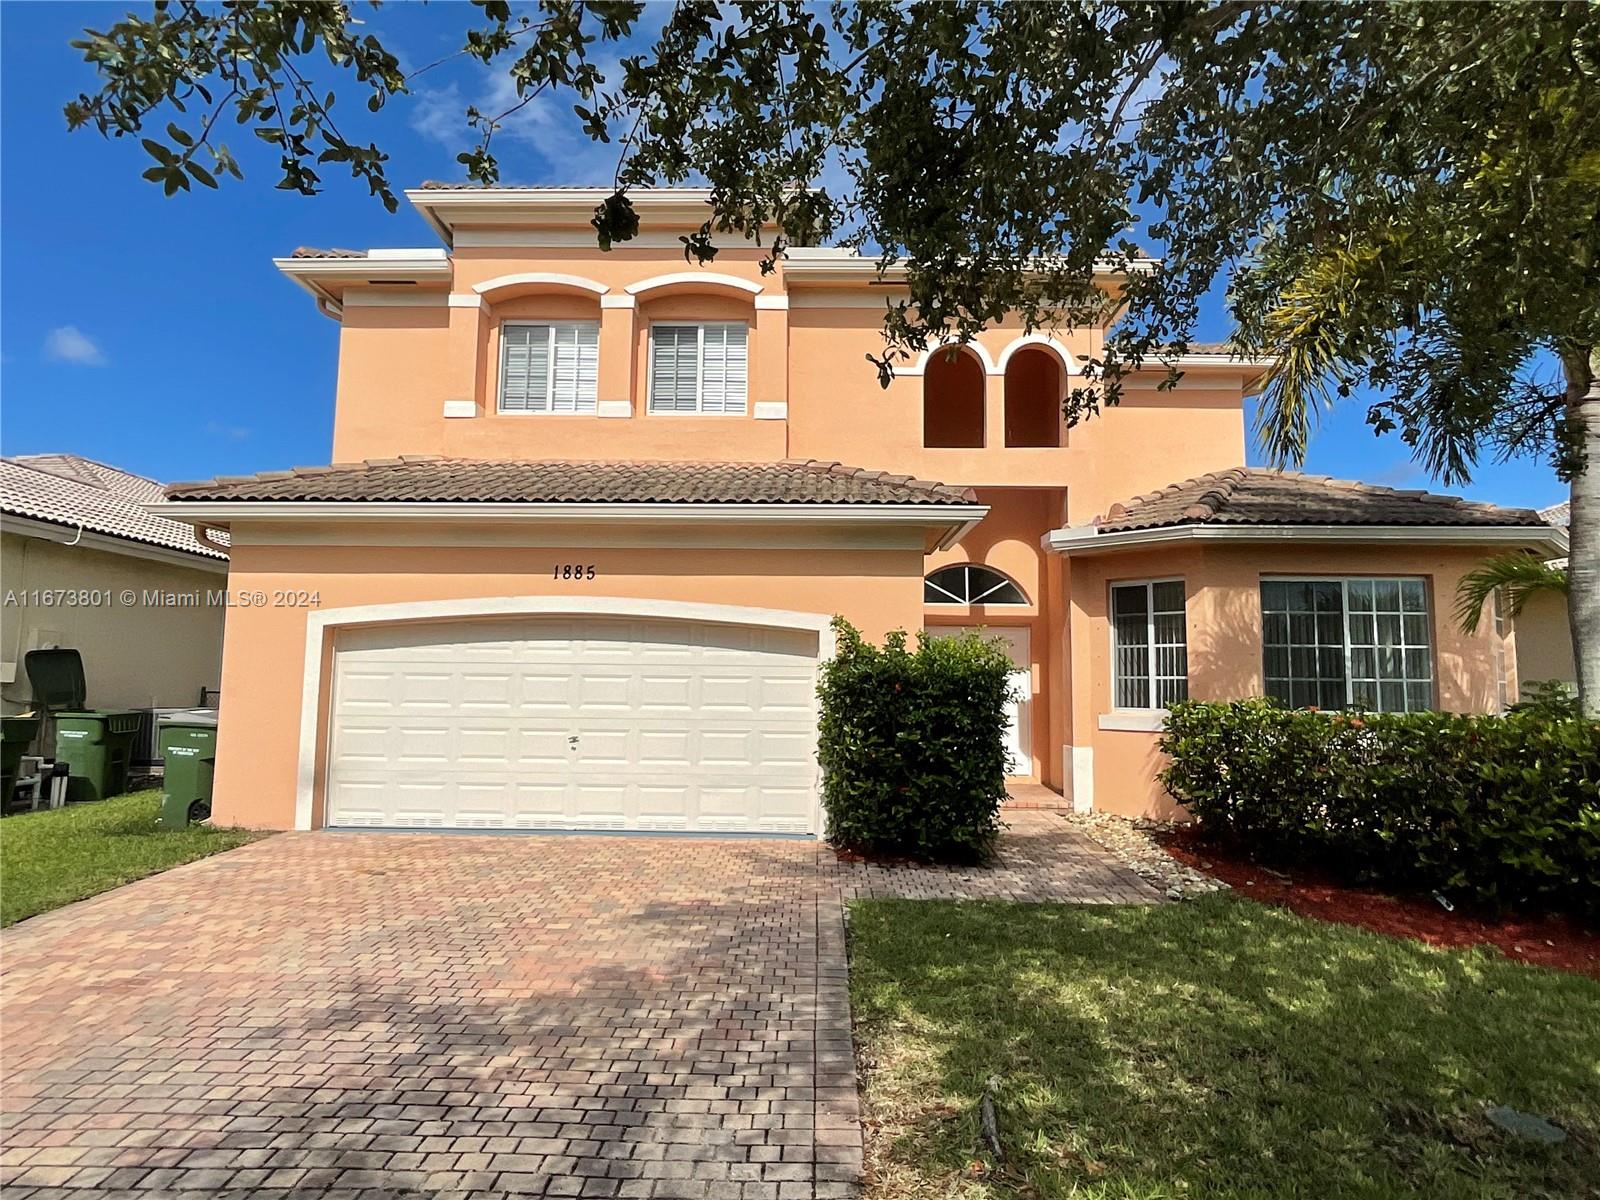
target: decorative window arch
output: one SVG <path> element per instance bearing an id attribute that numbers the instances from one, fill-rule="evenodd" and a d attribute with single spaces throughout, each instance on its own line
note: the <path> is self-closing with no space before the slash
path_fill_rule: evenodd
<path id="1" fill-rule="evenodd" d="M 998 570 L 978 564 L 961 564 L 937 569 L 924 578 L 924 600 L 925 604 L 965 605 L 1027 605 L 1029 601 L 1019 585 Z"/>

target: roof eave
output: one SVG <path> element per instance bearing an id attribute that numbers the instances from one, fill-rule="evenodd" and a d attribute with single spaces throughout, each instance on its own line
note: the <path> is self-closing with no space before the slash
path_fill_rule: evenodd
<path id="1" fill-rule="evenodd" d="M 207 571 L 226 573 L 229 561 L 226 555 L 202 549 L 192 550 L 138 538 L 93 529 L 75 522 L 52 520 L 6 509 L 0 512 L 0 522 L 5 532 L 55 542 L 59 544 L 140 558 Z M 67 542 L 52 536 L 57 533 L 73 535 Z"/>
<path id="2" fill-rule="evenodd" d="M 609 523 L 613 524 L 692 523 L 774 524 L 889 524 L 952 528 L 958 532 L 975 524 L 987 514 L 990 506 L 968 502 L 652 502 L 340 501 L 233 501 L 173 499 L 146 505 L 147 511 L 167 519 L 225 529 L 239 520 L 308 522 L 313 523 L 462 520 L 540 524 Z"/>
<path id="3" fill-rule="evenodd" d="M 1566 536 L 1549 527 L 1523 526 L 1380 525 L 1259 525 L 1192 523 L 1103 533 L 1095 526 L 1061 528 L 1048 532 L 1040 543 L 1046 550 L 1072 557 L 1185 542 L 1210 543 L 1292 542 L 1306 544 L 1346 544 L 1385 541 L 1419 545 L 1476 545 L 1505 549 L 1523 548 L 1545 552 L 1566 553 Z"/>

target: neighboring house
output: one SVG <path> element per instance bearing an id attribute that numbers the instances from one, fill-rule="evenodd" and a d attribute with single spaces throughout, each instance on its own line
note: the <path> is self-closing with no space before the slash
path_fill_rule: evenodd
<path id="1" fill-rule="evenodd" d="M 163 484 L 71 454 L 42 454 L 0 458 L 0 618 L 0 691 L 7 714 L 30 710 L 33 698 L 23 662 L 27 651 L 52 646 L 76 648 L 83 657 L 89 704 L 109 708 L 189 707 L 200 704 L 202 689 L 216 689 L 220 678 L 224 609 L 206 598 L 226 589 L 227 555 L 198 541 L 192 526 L 151 514 L 146 506 L 162 499 Z"/>
<path id="2" fill-rule="evenodd" d="M 1516 665 L 1517 673 L 1524 686 L 1535 681 L 1559 681 L 1576 686 L 1576 671 L 1567 600 L 1563 594 L 1539 593 L 1530 596 L 1515 621 Z M 1540 510 L 1540 516 L 1551 525 L 1565 531 L 1570 524 L 1570 505 L 1565 502 Z"/>
<path id="3" fill-rule="evenodd" d="M 986 627 L 1006 638 L 1021 686 L 1012 743 L 1013 769 L 1089 806 L 1130 814 L 1172 811 L 1153 776 L 1162 707 L 1174 698 L 1277 694 L 1294 703 L 1486 710 L 1495 703 L 1506 646 L 1492 630 L 1466 638 L 1447 617 L 1458 577 L 1489 551 L 1557 546 L 1561 537 L 1531 512 L 1246 468 L 1245 401 L 1266 364 L 1241 361 L 1224 346 L 1195 347 L 1170 391 L 1159 368 L 1131 380 L 1120 405 L 1069 431 L 1060 400 L 1104 331 L 1027 335 L 1003 323 L 967 346 L 927 352 L 883 389 L 866 355 L 881 350 L 880 317 L 897 291 L 870 260 L 839 249 L 796 249 L 768 275 L 754 247 L 726 246 L 708 268 L 685 267 L 680 238 L 705 220 L 703 191 L 633 192 L 642 234 L 607 254 L 595 249 L 589 215 L 609 189 L 425 188 L 407 195 L 449 248 L 298 252 L 276 264 L 340 324 L 333 457 L 340 465 L 173 487 L 164 514 L 231 533 L 232 588 L 271 597 L 229 617 L 216 807 L 219 819 L 258 825 L 819 832 L 813 683 L 837 613 L 877 639 L 889 631 Z"/>

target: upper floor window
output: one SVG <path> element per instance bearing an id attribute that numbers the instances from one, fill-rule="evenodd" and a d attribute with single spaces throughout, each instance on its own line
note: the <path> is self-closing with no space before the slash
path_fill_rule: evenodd
<path id="1" fill-rule="evenodd" d="M 598 323 L 571 320 L 566 322 L 504 324 L 501 329 L 501 360 L 499 404 L 500 412 L 559 413 L 595 413 L 597 406 L 598 351 Z"/>
<path id="2" fill-rule="evenodd" d="M 1121 709 L 1160 709 L 1187 697 L 1187 669 L 1185 584 L 1180 580 L 1115 584 L 1111 589 L 1114 707 Z"/>
<path id="3" fill-rule="evenodd" d="M 744 323 L 720 322 L 687 324 L 656 323 L 651 328 L 649 411 L 666 413 L 745 414 L 747 407 L 748 377 L 748 328 Z"/>
<path id="4" fill-rule="evenodd" d="M 970 564 L 942 568 L 931 573 L 925 579 L 925 604 L 958 604 L 1027 605 L 1026 597 L 1015 583 L 1000 572 L 984 566 Z"/>
<path id="5" fill-rule="evenodd" d="M 1332 578 L 1261 581 L 1266 694 L 1294 706 L 1333 709 L 1352 707 L 1378 711 L 1420 711 L 1433 707 L 1433 680 L 1429 615 L 1425 583 L 1420 578 Z"/>

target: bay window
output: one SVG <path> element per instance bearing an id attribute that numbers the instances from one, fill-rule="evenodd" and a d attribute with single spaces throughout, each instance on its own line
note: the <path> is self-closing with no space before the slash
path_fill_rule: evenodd
<path id="1" fill-rule="evenodd" d="M 1352 708 L 1389 712 L 1421 711 L 1433 707 L 1434 697 L 1430 622 L 1426 584 L 1419 578 L 1331 578 L 1323 579 L 1268 579 L 1261 582 L 1265 684 L 1267 694 L 1295 707 Z"/>

